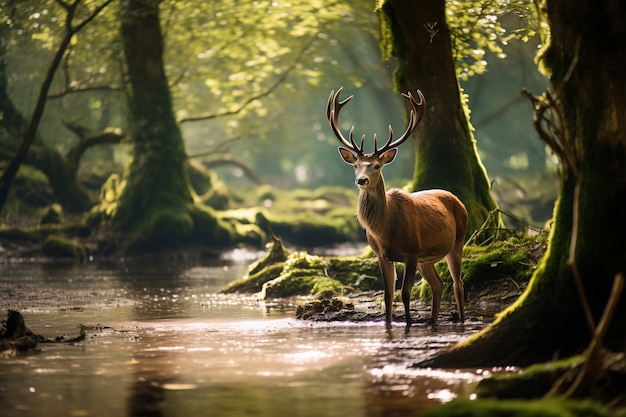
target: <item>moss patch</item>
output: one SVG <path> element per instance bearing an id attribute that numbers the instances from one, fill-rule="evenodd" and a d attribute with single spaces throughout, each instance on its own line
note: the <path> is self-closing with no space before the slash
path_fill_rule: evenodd
<path id="1" fill-rule="evenodd" d="M 492 301 L 506 301 L 520 295 L 528 283 L 547 247 L 547 232 L 535 235 L 522 237 L 514 236 L 506 240 L 499 241 L 483 246 L 468 245 L 464 248 L 462 262 L 462 273 L 467 297 L 471 300 Z M 446 263 L 442 260 L 435 265 L 439 274 L 444 281 L 444 298 L 452 300 L 453 296 L 451 277 Z M 413 289 L 412 296 L 419 299 L 429 299 L 432 295 L 430 286 L 422 279 Z"/>
<path id="2" fill-rule="evenodd" d="M 556 398 L 534 401 L 512 400 L 502 401 L 490 400 L 478 400 L 474 401 L 464 400 L 456 400 L 437 408 L 430 410 L 423 415 L 427 417 L 465 417 L 478 416 L 483 417 L 487 416 L 492 417 L 603 417 L 615 416 L 614 414 L 596 403 L 585 401 L 575 401 Z"/>
<path id="3" fill-rule="evenodd" d="M 63 258 L 71 258 L 80 261 L 84 261 L 86 258 L 86 250 L 83 245 L 76 241 L 55 235 L 50 235 L 44 240 L 42 250 L 44 255 L 52 257 Z"/>
<path id="4" fill-rule="evenodd" d="M 315 190 L 301 189 L 283 190 L 267 185 L 248 189 L 237 190 L 232 200 L 236 202 L 236 206 L 229 212 L 231 216 L 240 217 L 243 211 L 248 212 L 249 220 L 263 227 L 267 224 L 271 225 L 273 232 L 281 237 L 288 244 L 301 247 L 329 246 L 340 243 L 360 241 L 364 242 L 364 234 L 355 218 L 355 213 L 358 195 L 353 188 L 341 187 L 321 187 Z"/>
<path id="5" fill-rule="evenodd" d="M 280 241 L 274 241 L 269 253 L 261 260 L 254 263 L 249 267 L 248 272 L 242 279 L 234 282 L 224 289 L 224 293 L 255 293 L 262 298 L 280 298 L 298 296 L 312 296 L 320 298 L 329 298 L 349 292 L 377 290 L 382 289 L 382 283 L 377 277 L 378 266 L 375 259 L 371 258 L 351 257 L 323 257 L 311 255 L 306 252 L 296 252 L 288 255 Z"/>
<path id="6" fill-rule="evenodd" d="M 297 296 L 314 296 L 320 298 L 329 298 L 361 292 L 384 290 L 376 258 L 372 256 L 371 251 L 361 256 L 323 257 L 312 255 L 306 252 L 287 253 L 280 241 L 274 241 L 267 256 L 251 265 L 245 277 L 229 285 L 223 292 L 246 293 L 255 293 L 264 298 L 277 298 Z M 504 242 L 497 242 L 487 246 L 467 247 L 464 252 L 463 273 L 467 291 L 474 299 L 506 301 L 507 294 L 513 297 L 519 295 L 531 276 L 535 266 L 545 250 L 546 237 L 543 235 L 523 238 L 514 238 Z M 413 299 L 428 299 L 431 295 L 430 287 L 423 280 L 413 288 Z M 452 286 L 446 263 L 442 261 L 436 265 L 448 289 Z M 447 290 L 446 296 L 452 300 L 452 290 Z M 403 265 L 398 264 L 399 276 Z"/>

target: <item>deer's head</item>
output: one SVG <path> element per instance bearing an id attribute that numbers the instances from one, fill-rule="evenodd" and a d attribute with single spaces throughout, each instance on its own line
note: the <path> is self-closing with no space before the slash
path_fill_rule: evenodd
<path id="1" fill-rule="evenodd" d="M 389 124 L 389 138 L 382 147 L 378 149 L 376 133 L 374 136 L 374 152 L 366 154 L 363 150 L 365 135 L 361 138 L 359 146 L 354 140 L 354 126 L 350 129 L 348 141 L 339 130 L 338 117 L 340 109 L 352 99 L 352 95 L 345 99 L 340 101 L 339 96 L 343 88 L 343 86 L 336 91 L 331 91 L 328 102 L 326 115 L 334 134 L 342 145 L 338 149 L 343 161 L 355 167 L 355 183 L 362 190 L 378 186 L 381 176 L 381 171 L 384 165 L 392 162 L 397 154 L 397 147 L 408 139 L 424 116 L 425 108 L 425 100 L 421 91 L 417 90 L 420 101 L 416 101 L 411 92 L 401 94 L 409 103 L 411 107 L 407 129 L 399 138 L 393 141 L 393 130 Z"/>

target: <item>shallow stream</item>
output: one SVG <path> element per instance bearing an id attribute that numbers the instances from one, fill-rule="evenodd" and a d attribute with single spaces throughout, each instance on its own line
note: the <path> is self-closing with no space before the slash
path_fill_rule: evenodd
<path id="1" fill-rule="evenodd" d="M 205 262 L 166 262 L 69 265 L 25 263 L 0 264 L 0 316 L 6 319 L 6 309 L 20 310 L 30 331 L 48 337 L 78 335 L 81 324 L 88 326 L 86 341 L 76 344 L 38 344 L 38 351 L 15 357 L 0 357 L 0 413 L 3 417 L 108 416 L 342 416 L 420 416 L 426 409 L 459 396 L 470 396 L 478 381 L 490 372 L 483 370 L 438 370 L 411 368 L 412 364 L 470 335 L 485 325 L 481 320 L 466 324 L 415 325 L 407 335 L 402 324 L 387 331 L 382 323 L 314 323 L 295 320 L 295 302 L 264 302 L 248 297 L 218 294 L 226 284 L 243 276 L 250 261 L 224 260 Z"/>

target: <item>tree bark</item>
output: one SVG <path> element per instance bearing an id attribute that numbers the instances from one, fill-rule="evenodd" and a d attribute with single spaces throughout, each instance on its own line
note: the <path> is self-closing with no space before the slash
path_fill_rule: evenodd
<path id="1" fill-rule="evenodd" d="M 395 74 L 395 87 L 402 91 L 415 91 L 419 89 L 424 93 L 427 107 L 426 115 L 414 134 L 416 158 L 412 188 L 416 190 L 432 188 L 444 188 L 456 194 L 465 204 L 469 215 L 468 236 L 481 227 L 490 212 L 497 207 L 490 193 L 490 186 L 485 169 L 480 161 L 467 116 L 462 105 L 462 100 L 455 70 L 450 34 L 445 17 L 445 0 L 387 0 L 382 7 L 381 21 L 390 31 L 392 39 L 382 39 L 393 44 L 391 53 L 398 58 L 398 68 Z M 499 215 L 495 225 L 500 226 Z"/>
<path id="2" fill-rule="evenodd" d="M 550 37 L 541 56 L 541 62 L 549 73 L 564 123 L 558 127 L 556 146 L 561 154 L 563 173 L 560 193 L 555 211 L 555 220 L 548 250 L 525 292 L 516 303 L 499 315 L 493 325 L 427 363 L 431 366 L 464 366 L 524 365 L 579 353 L 589 345 L 593 333 L 588 321 L 598 322 L 610 296 L 615 276 L 626 271 L 626 218 L 623 214 L 623 200 L 626 195 L 626 114 L 624 110 L 624 94 L 626 90 L 626 5 L 610 0 L 591 2 L 584 0 L 547 0 L 545 15 L 550 27 Z M 623 351 L 626 340 L 626 304 L 623 293 L 604 341 L 606 348 Z M 575 276 L 579 276 L 591 316 L 587 319 L 576 285 Z"/>
<path id="3" fill-rule="evenodd" d="M 130 111 L 129 118 L 130 135 L 132 146 L 132 160 L 125 175 L 126 185 L 120 198 L 119 205 L 114 217 L 114 224 L 119 230 L 129 232 L 144 227 L 152 228 L 155 215 L 159 210 L 188 212 L 187 205 L 193 202 L 185 171 L 186 157 L 181 133 L 173 114 L 171 98 L 168 86 L 162 58 L 164 46 L 159 17 L 159 0 L 127 0 L 122 3 L 122 37 L 130 87 L 129 106 Z"/>
<path id="4" fill-rule="evenodd" d="M 124 236 L 123 247 L 117 249 L 125 252 L 152 251 L 194 244 L 213 246 L 230 246 L 236 238 L 233 228 L 217 218 L 209 208 L 195 205 L 186 167 L 187 160 L 182 135 L 173 113 L 172 102 L 163 62 L 163 40 L 159 16 L 159 0 L 124 0 L 121 5 L 121 31 L 129 83 L 129 136 L 132 147 L 132 159 L 124 175 L 119 196 L 112 202 L 101 202 L 100 212 L 111 216 L 112 226 Z"/>

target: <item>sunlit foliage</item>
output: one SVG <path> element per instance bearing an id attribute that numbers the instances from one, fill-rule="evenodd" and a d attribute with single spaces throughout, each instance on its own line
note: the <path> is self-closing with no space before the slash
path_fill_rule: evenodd
<path id="1" fill-rule="evenodd" d="M 233 0 L 219 1 L 165 0 L 160 4 L 162 29 L 165 40 L 164 60 L 177 117 L 183 124 L 187 146 L 193 150 L 195 141 L 214 147 L 229 137 L 262 138 L 284 125 L 288 128 L 303 122 L 292 115 L 286 120 L 284 113 L 297 102 L 304 109 L 311 100 L 305 93 L 320 85 L 322 79 L 336 77 L 359 86 L 365 82 L 364 74 L 380 63 L 362 66 L 359 61 L 379 58 L 374 54 L 362 52 L 368 36 L 374 41 L 376 18 L 372 5 L 364 2 L 325 0 L 262 1 L 238 2 Z M 111 126 L 125 128 L 125 71 L 119 36 L 119 4 L 115 1 L 88 27 L 74 38 L 63 68 L 57 75 L 51 93 L 51 102 L 47 112 L 46 135 L 59 144 L 60 139 L 73 137 L 57 121 L 69 118 L 78 119 L 87 126 Z M 19 107 L 28 115 L 34 93 L 26 89 L 35 88 L 44 75 L 42 62 L 46 62 L 62 31 L 63 10 L 55 0 L 37 1 L 27 0 L 19 3 L 9 56 L 13 81 L 11 89 Z M 210 125 L 211 133 L 207 135 L 207 125 L 203 123 L 184 123 L 185 120 L 212 119 L 225 114 L 232 115 Z M 98 4 L 98 0 L 84 0 L 80 7 L 82 13 Z M 24 49 L 30 52 L 23 60 Z"/>
<path id="2" fill-rule="evenodd" d="M 448 25 L 450 30 L 454 49 L 457 73 L 462 80 L 467 80 L 470 76 L 484 74 L 487 66 L 486 56 L 489 52 L 500 58 L 506 58 L 504 48 L 511 39 L 518 39 L 526 42 L 536 35 L 537 25 L 537 19 L 532 1 L 528 0 L 454 0 L 446 2 L 446 10 L 447 22 L 430 22 L 423 28 L 431 38 L 441 36 L 440 29 L 444 23 Z M 385 41 L 390 36 L 383 22 L 382 29 L 382 39 L 383 57 L 389 59 L 392 55 L 390 41 Z M 519 18 L 519 23 L 513 27 L 508 27 L 503 23 L 502 17 L 512 14 Z M 381 7 L 385 0 L 377 0 L 377 10 Z"/>
<path id="3" fill-rule="evenodd" d="M 532 1 L 526 0 L 510 0 L 506 1 L 494 0 L 485 1 L 447 1 L 446 6 L 447 19 L 452 35 L 453 44 L 455 48 L 458 74 L 463 79 L 482 73 L 486 70 L 487 63 L 485 59 L 486 53 L 491 53 L 501 58 L 507 57 L 503 48 L 513 39 L 518 39 L 526 42 L 536 35 L 537 23 Z M 519 20 L 519 24 L 514 27 L 508 27 L 503 24 L 502 17 L 513 13 Z"/>

